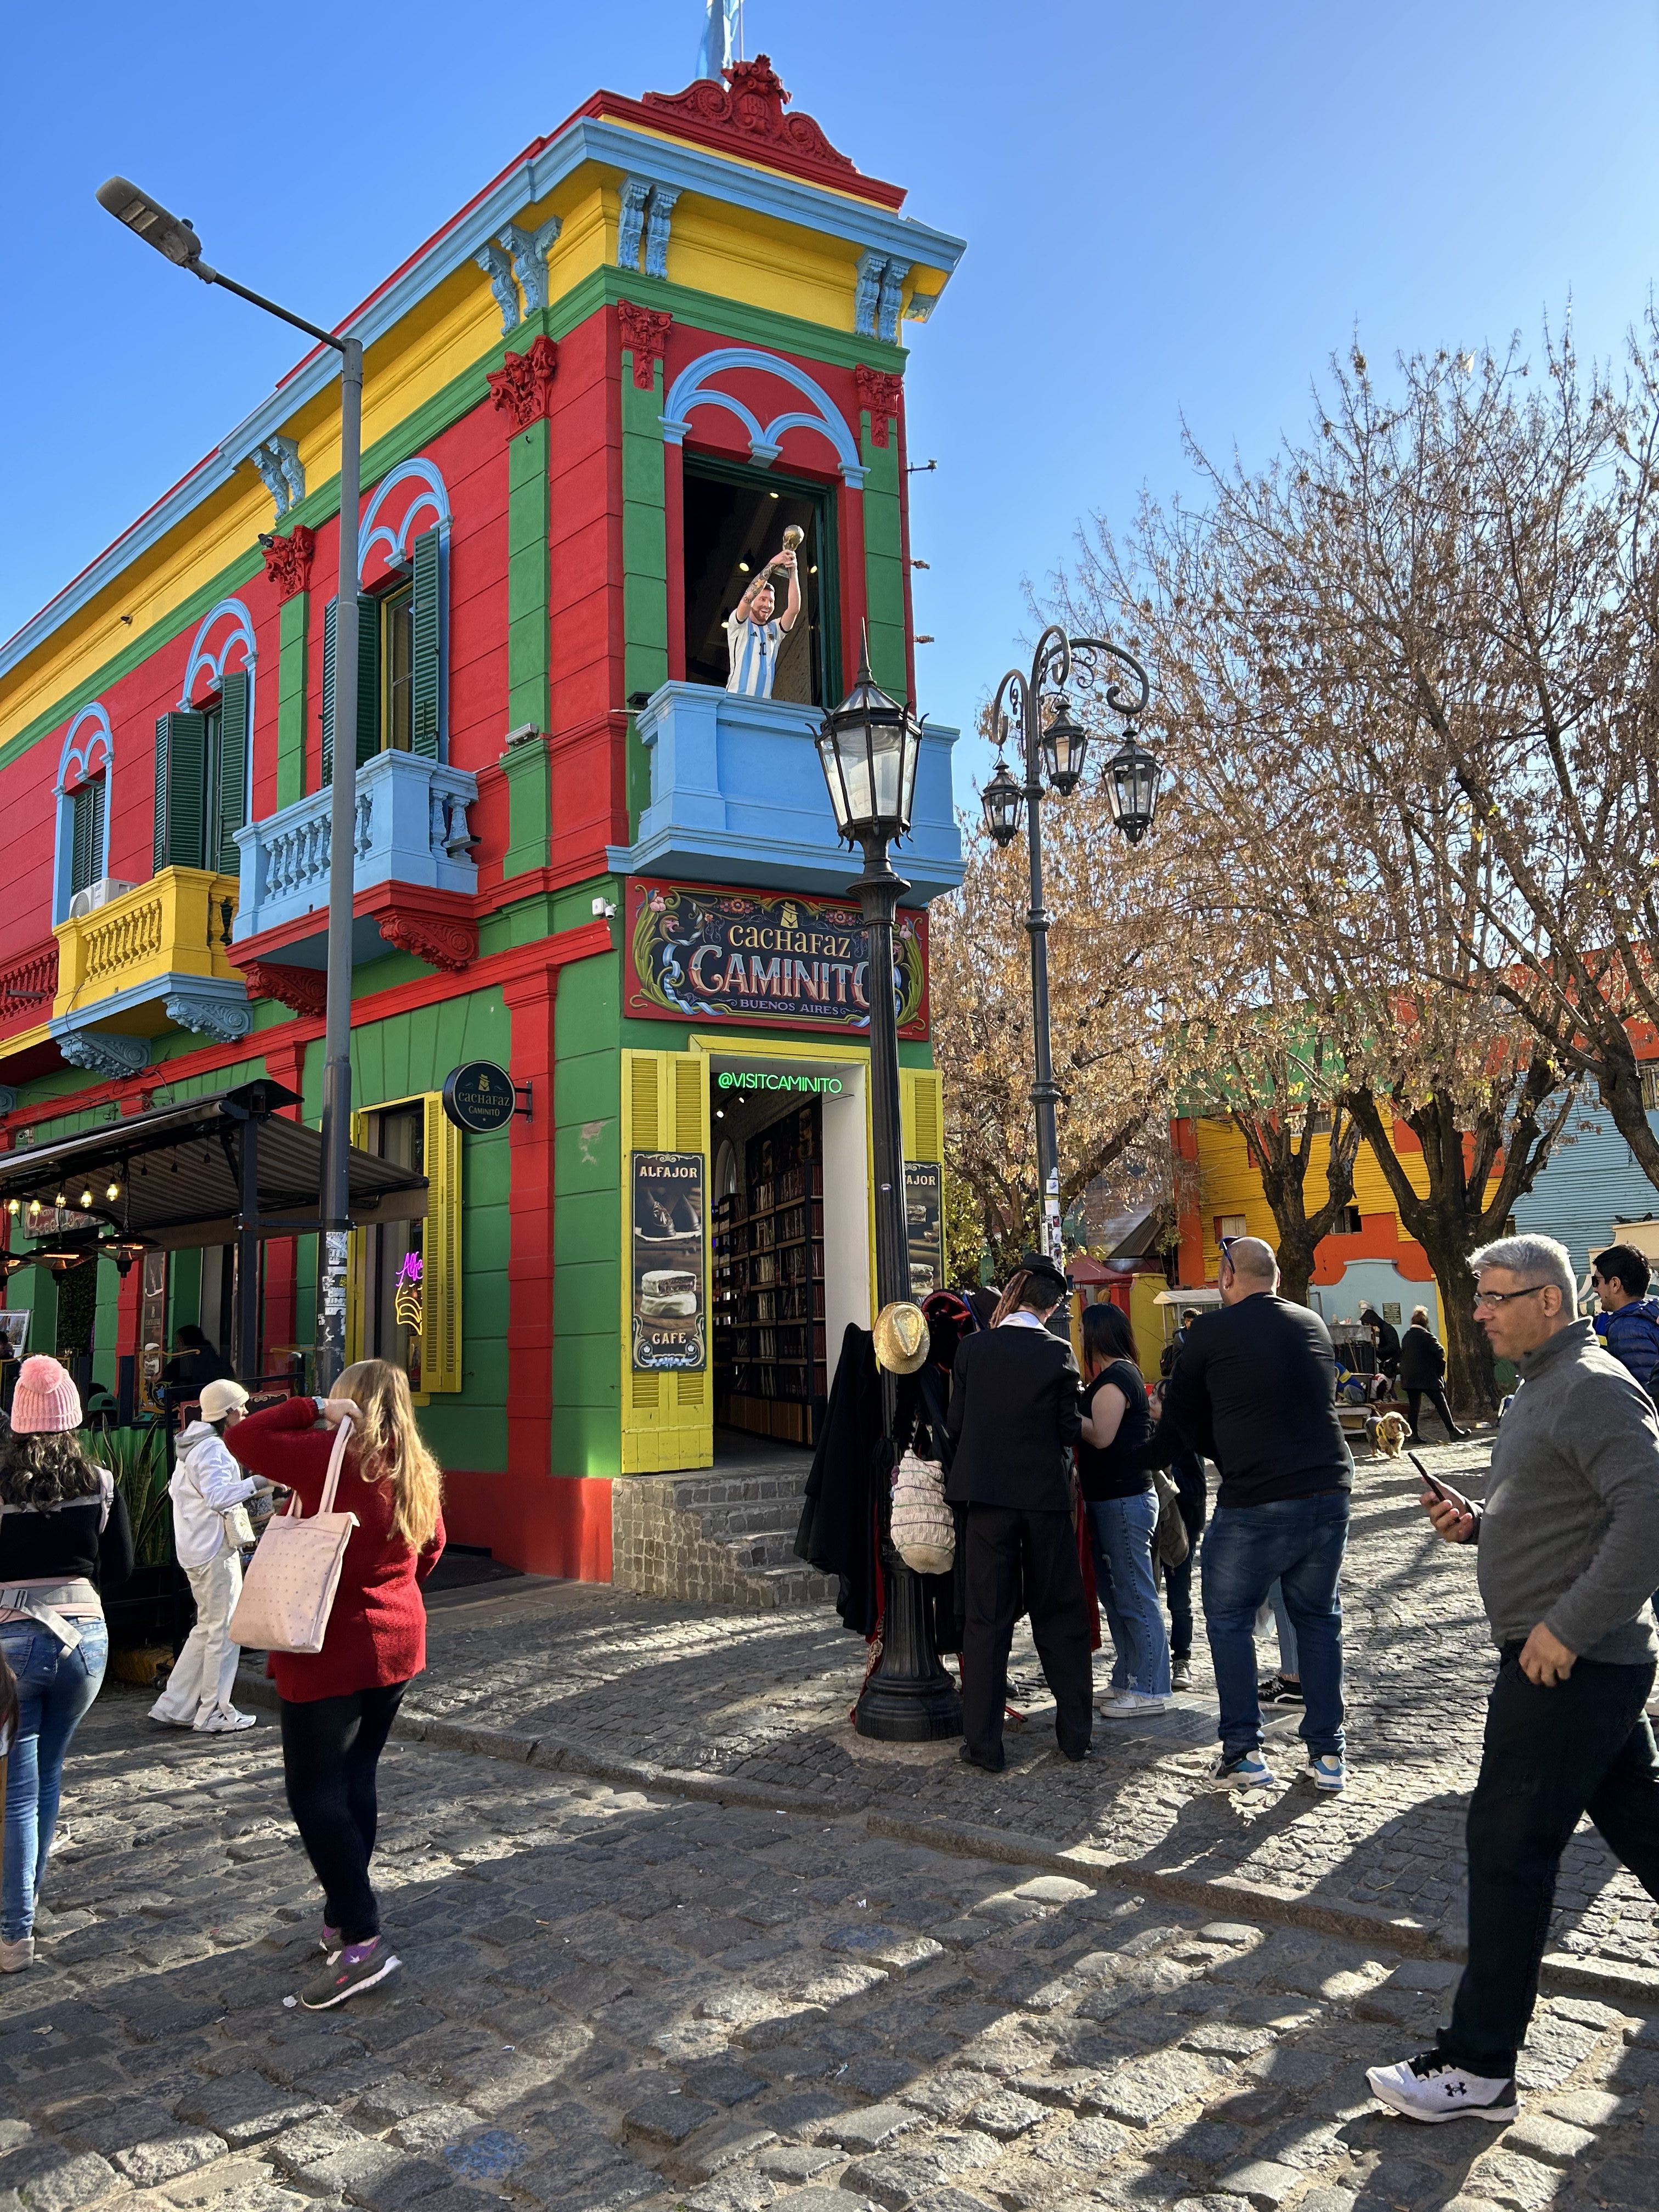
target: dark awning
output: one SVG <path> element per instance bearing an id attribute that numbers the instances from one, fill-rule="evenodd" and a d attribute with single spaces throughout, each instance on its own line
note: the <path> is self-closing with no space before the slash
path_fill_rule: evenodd
<path id="1" fill-rule="evenodd" d="M 242 1225 L 240 1171 L 242 1144 L 254 1136 L 258 1236 L 266 1238 L 318 1232 L 322 1164 L 320 1133 L 282 1116 L 277 1109 L 301 1103 L 292 1091 L 265 1079 L 185 1103 L 155 1109 L 12 1156 L 0 1155 L 0 1206 L 19 1201 L 14 1226 L 29 1235 L 31 1202 L 52 1209 L 62 1193 L 69 1212 L 113 1226 L 122 1237 L 162 1249 L 186 1249 L 228 1243 Z M 426 1177 L 353 1147 L 349 1154 L 350 1218 L 355 1226 L 425 1218 L 428 1192 Z M 90 1244 L 96 1232 L 55 1222 L 52 1242 Z"/>

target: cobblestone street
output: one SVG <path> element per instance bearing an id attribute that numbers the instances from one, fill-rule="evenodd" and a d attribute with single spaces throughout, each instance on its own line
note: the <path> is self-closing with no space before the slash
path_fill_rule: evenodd
<path id="1" fill-rule="evenodd" d="M 1470 1562 L 1424 1538 L 1409 1479 L 1388 1468 L 1362 1471 L 1347 1588 L 1355 1785 L 1333 1803 L 1293 1780 L 1264 1808 L 1206 1790 L 1213 1712 L 1202 1693 L 1078 1772 L 1056 1758 L 1036 1699 L 1001 1778 L 961 1770 L 953 1750 L 863 1746 L 845 1725 L 863 1654 L 829 1614 L 708 1615 L 573 1585 L 495 1585 L 437 1602 L 428 1674 L 384 1764 L 380 1883 L 404 1974 L 340 2012 L 315 2017 L 283 2005 L 316 1963 L 317 1895 L 284 1814 L 275 1729 L 199 1741 L 154 1730 L 139 1692 L 108 1688 L 76 1740 L 37 1967 L 0 1985 L 0 2212 L 70 2212 L 119 2197 L 130 2212 L 297 2212 L 339 2202 L 374 2212 L 600 2212 L 600 2208 L 787 2212 L 1067 2212 L 1085 2205 L 1306 2212 L 1652 2206 L 1643 2124 L 1659 2113 L 1659 1983 L 1649 1901 L 1579 1838 L 1514 2126 L 1420 2129 L 1375 2111 L 1361 2069 L 1427 2042 L 1455 1975 L 1461 1820 L 1486 1673 Z M 1279 1772 L 1294 1776 L 1296 1743 L 1274 1737 Z"/>

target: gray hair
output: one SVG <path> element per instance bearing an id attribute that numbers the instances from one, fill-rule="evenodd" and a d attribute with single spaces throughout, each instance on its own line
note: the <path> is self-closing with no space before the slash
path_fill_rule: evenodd
<path id="1" fill-rule="evenodd" d="M 1501 1269 L 1529 1278 L 1536 1284 L 1553 1284 L 1560 1291 L 1565 1310 L 1570 1316 L 1577 1310 L 1577 1280 L 1569 1249 L 1557 1239 L 1533 1234 L 1503 1237 L 1472 1253 L 1468 1264 L 1477 1277 L 1490 1269 Z"/>

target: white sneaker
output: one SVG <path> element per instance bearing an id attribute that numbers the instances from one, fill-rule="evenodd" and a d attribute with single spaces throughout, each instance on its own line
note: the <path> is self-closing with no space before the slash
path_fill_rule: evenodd
<path id="1" fill-rule="evenodd" d="M 1346 1787 L 1346 1776 L 1345 1761 L 1339 1754 L 1313 1756 L 1310 1763 L 1310 1776 L 1317 1789 L 1334 1792 L 1342 1790 Z"/>
<path id="2" fill-rule="evenodd" d="M 27 1969 L 33 1962 L 33 1939 L 32 1935 L 15 1941 L 0 1940 L 0 1973 L 12 1973 Z"/>
<path id="3" fill-rule="evenodd" d="M 1513 2078 L 1482 2077 L 1446 2063 L 1437 2051 L 1427 2051 L 1392 2066 L 1367 2069 L 1367 2079 L 1373 2094 L 1388 2108 L 1406 2117 L 1428 2124 L 1441 2124 L 1464 2117 L 1473 2117 L 1501 2125 L 1516 2118 L 1519 2103 Z"/>
<path id="4" fill-rule="evenodd" d="M 1102 1717 L 1118 1717 L 1160 1712 L 1165 1710 L 1167 1700 L 1164 1698 L 1128 1689 L 1115 1692 L 1096 1708 Z"/>
<path id="5" fill-rule="evenodd" d="M 1224 1785 L 1244 1788 L 1261 1788 L 1275 1786 L 1277 1778 L 1258 1750 L 1244 1753 L 1231 1762 L 1224 1759 L 1217 1771 L 1216 1779 Z"/>
<path id="6" fill-rule="evenodd" d="M 231 1706 L 222 1706 L 211 1709 L 198 1717 L 193 1724 L 194 1731 L 201 1733 L 217 1733 L 237 1732 L 250 1729 L 256 1724 L 257 1715 L 243 1712 Z"/>

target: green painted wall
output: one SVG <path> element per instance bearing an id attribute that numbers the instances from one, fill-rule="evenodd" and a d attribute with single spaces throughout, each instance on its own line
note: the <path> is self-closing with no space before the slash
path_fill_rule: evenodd
<path id="1" fill-rule="evenodd" d="M 301 591 L 283 604 L 279 615 L 278 714 L 276 805 L 280 810 L 305 795 L 306 715 L 309 591 Z"/>
<path id="2" fill-rule="evenodd" d="M 556 1011 L 556 1182 L 552 1463 L 555 1474 L 615 1475 L 620 1468 L 621 1313 L 619 963 L 614 958 L 574 963 L 561 974 Z"/>
<path id="3" fill-rule="evenodd" d="M 664 452 L 661 430 L 663 363 L 653 362 L 652 389 L 641 391 L 634 383 L 632 349 L 624 349 L 622 356 L 622 432 L 624 694 L 653 693 L 668 678 L 667 571 Z M 650 799 L 649 762 L 632 718 L 629 726 L 628 786 L 631 836 L 636 835 L 639 816 Z"/>
<path id="4" fill-rule="evenodd" d="M 899 483 L 899 445 L 891 430 L 885 447 L 872 443 L 868 410 L 861 416 L 861 453 L 867 471 L 863 495 L 866 556 L 866 593 L 872 670 L 877 682 L 893 696 L 904 701 L 908 696 L 905 646 L 903 552 Z"/>
<path id="5" fill-rule="evenodd" d="M 507 598 L 507 728 L 530 724 L 540 732 L 547 728 L 550 640 L 549 592 L 549 472 L 550 424 L 544 417 L 514 436 L 509 444 Z"/>

